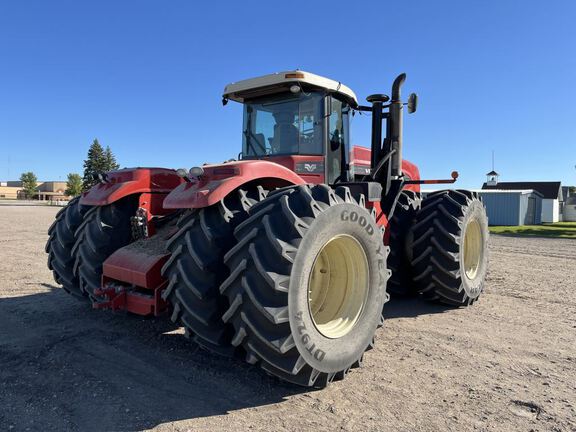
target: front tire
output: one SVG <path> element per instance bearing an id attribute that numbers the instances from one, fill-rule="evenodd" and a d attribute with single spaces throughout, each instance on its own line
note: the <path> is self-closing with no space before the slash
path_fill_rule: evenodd
<path id="1" fill-rule="evenodd" d="M 477 193 L 463 190 L 445 190 L 430 194 L 423 201 L 421 210 L 417 215 L 417 219 L 413 229 L 413 259 L 414 279 L 419 291 L 425 298 L 454 306 L 467 306 L 477 300 L 484 288 L 488 264 L 488 219 L 480 197 Z"/>
<path id="2" fill-rule="evenodd" d="M 348 188 L 342 187 L 333 190 L 325 185 L 310 186 L 306 185 L 281 189 L 253 208 L 250 217 L 235 230 L 237 244 L 227 255 L 225 260 L 231 274 L 221 287 L 221 292 L 229 298 L 230 307 L 222 319 L 233 324 L 236 333 L 232 343 L 245 349 L 248 363 L 258 363 L 267 372 L 284 380 L 303 386 L 323 387 L 333 380 L 343 378 L 351 368 L 360 364 L 365 351 L 372 347 L 375 330 L 382 322 L 381 309 L 388 298 L 385 287 L 389 275 L 386 266 L 387 249 L 382 242 L 382 231 L 377 225 L 373 214 L 351 197 Z"/>

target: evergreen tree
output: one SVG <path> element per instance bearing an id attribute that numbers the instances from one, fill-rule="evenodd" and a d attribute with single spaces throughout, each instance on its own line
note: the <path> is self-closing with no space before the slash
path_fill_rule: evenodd
<path id="1" fill-rule="evenodd" d="M 116 159 L 109 146 L 107 146 L 104 152 L 105 167 L 107 172 L 108 171 L 116 170 L 119 168 L 119 164 L 117 163 Z"/>
<path id="2" fill-rule="evenodd" d="M 88 151 L 87 159 L 83 163 L 84 168 L 83 181 L 82 187 L 85 192 L 97 183 L 97 174 L 105 172 L 104 159 L 104 150 L 96 138 L 95 138 Z"/>
<path id="3" fill-rule="evenodd" d="M 97 183 L 97 178 L 98 174 L 102 174 L 119 168 L 119 164 L 116 162 L 116 158 L 108 145 L 105 150 L 100 144 L 97 139 L 95 139 L 89 149 L 87 158 L 84 162 L 84 172 L 82 185 L 82 189 L 85 191 L 89 189 Z"/>
<path id="4" fill-rule="evenodd" d="M 67 177 L 67 181 L 65 195 L 74 197 L 80 195 L 83 187 L 82 178 L 79 174 L 75 173 L 70 173 Z"/>
<path id="5" fill-rule="evenodd" d="M 36 175 L 32 172 L 26 172 L 21 175 L 20 178 L 25 195 L 28 199 L 32 198 L 37 191 L 37 179 Z"/>

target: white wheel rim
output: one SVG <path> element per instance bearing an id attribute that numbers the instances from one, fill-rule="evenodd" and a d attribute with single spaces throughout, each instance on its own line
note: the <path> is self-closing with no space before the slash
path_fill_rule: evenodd
<path id="1" fill-rule="evenodd" d="M 308 303 L 310 314 L 315 326 L 322 335 L 329 338 L 339 338 L 349 333 L 357 322 L 366 303 L 368 293 L 369 271 L 367 256 L 360 242 L 350 235 L 337 235 L 325 243 L 315 258 L 308 282 Z"/>
<path id="2" fill-rule="evenodd" d="M 477 219 L 472 219 L 467 225 L 464 237 L 464 242 L 463 257 L 465 274 L 468 279 L 472 280 L 477 276 L 483 254 L 483 238 L 481 226 Z"/>

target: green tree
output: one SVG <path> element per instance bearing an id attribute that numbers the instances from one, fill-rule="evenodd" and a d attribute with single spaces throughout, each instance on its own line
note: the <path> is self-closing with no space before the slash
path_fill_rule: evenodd
<path id="1" fill-rule="evenodd" d="M 32 172 L 25 172 L 20 176 L 20 180 L 22 183 L 22 185 L 26 198 L 32 198 L 37 191 L 37 179 L 36 175 Z"/>
<path id="2" fill-rule="evenodd" d="M 81 194 L 83 186 L 82 178 L 79 174 L 75 173 L 69 173 L 67 177 L 67 181 L 65 193 L 68 196 L 77 196 Z"/>
<path id="3" fill-rule="evenodd" d="M 82 185 L 84 192 L 97 183 L 97 174 L 104 172 L 104 150 L 96 138 L 95 138 L 88 151 L 87 159 L 84 162 L 83 185 Z"/>
<path id="4" fill-rule="evenodd" d="M 116 160 L 116 159 L 109 146 L 107 146 L 104 152 L 104 154 L 105 166 L 107 171 L 116 170 L 120 167 Z"/>
<path id="5" fill-rule="evenodd" d="M 89 189 L 97 183 L 97 178 L 98 174 L 102 174 L 119 168 L 119 166 L 114 155 L 108 145 L 105 150 L 95 138 L 88 151 L 87 159 L 84 162 L 84 171 L 82 185 L 82 189 L 85 191 Z"/>

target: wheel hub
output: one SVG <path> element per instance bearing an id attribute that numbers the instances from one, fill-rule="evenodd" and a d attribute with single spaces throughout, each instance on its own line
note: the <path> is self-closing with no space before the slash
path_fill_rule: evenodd
<path id="1" fill-rule="evenodd" d="M 348 334 L 357 322 L 365 305 L 368 294 L 369 273 L 367 256 L 360 242 L 350 235 L 337 235 L 324 244 L 315 258 L 308 284 L 308 303 L 311 316 L 316 327 L 321 334 L 329 338 L 338 338 Z"/>

